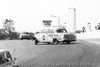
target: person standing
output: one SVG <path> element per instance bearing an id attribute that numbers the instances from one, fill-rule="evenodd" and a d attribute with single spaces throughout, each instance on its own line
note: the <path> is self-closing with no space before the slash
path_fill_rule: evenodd
<path id="1" fill-rule="evenodd" d="M 83 33 L 87 31 L 86 30 L 85 27 L 82 27 L 82 31 Z"/>
<path id="2" fill-rule="evenodd" d="M 89 31 L 91 31 L 91 26 L 90 21 L 88 24 L 87 22 L 88 30 Z"/>

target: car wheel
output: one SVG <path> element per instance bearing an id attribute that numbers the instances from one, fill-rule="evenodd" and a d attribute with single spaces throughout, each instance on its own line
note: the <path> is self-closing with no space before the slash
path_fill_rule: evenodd
<path id="1" fill-rule="evenodd" d="M 70 41 L 66 41 L 67 44 L 70 44 Z"/>
<path id="2" fill-rule="evenodd" d="M 46 43 L 49 44 L 50 44 L 50 42 Z"/>
<path id="3" fill-rule="evenodd" d="M 17 65 L 16 65 L 11 66 L 14 67 L 21 67 Z"/>
<path id="4" fill-rule="evenodd" d="M 27 40 L 30 40 L 28 37 Z"/>
<path id="5" fill-rule="evenodd" d="M 35 37 L 33 37 L 32 40 L 35 40 Z"/>
<path id="6" fill-rule="evenodd" d="M 23 38 L 20 39 L 23 40 Z"/>
<path id="7" fill-rule="evenodd" d="M 35 40 L 35 45 L 39 44 L 38 43 L 38 40 L 36 38 Z"/>
<path id="8" fill-rule="evenodd" d="M 56 46 L 59 42 L 57 39 L 54 39 L 53 42 Z"/>

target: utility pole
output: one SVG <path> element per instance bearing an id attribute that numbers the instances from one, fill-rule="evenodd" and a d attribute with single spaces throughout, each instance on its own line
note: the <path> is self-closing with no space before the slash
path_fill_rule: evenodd
<path id="1" fill-rule="evenodd" d="M 73 21 L 71 19 L 70 22 L 72 25 L 73 28 L 70 28 L 74 30 L 71 32 L 74 32 L 75 34 L 76 28 L 76 9 L 74 8 L 69 8 L 69 10 L 73 10 L 74 11 L 73 16 L 74 17 L 70 17 L 74 20 Z M 71 22 L 71 21 L 72 21 L 72 22 Z"/>
<path id="2" fill-rule="evenodd" d="M 76 9 L 74 7 L 74 23 L 75 27 L 74 25 L 74 31 L 76 31 Z"/>

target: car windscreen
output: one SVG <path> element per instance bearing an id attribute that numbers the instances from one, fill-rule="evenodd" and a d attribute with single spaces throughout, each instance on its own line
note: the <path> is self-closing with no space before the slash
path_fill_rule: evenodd
<path id="1" fill-rule="evenodd" d="M 56 32 L 59 33 L 67 33 L 67 30 L 65 29 L 57 29 Z"/>
<path id="2" fill-rule="evenodd" d="M 5 54 L 7 59 L 11 61 L 12 59 L 12 58 L 9 52 L 8 52 L 6 53 Z"/>
<path id="3" fill-rule="evenodd" d="M 5 63 L 4 56 L 2 55 L 0 55 L 0 65 Z"/>

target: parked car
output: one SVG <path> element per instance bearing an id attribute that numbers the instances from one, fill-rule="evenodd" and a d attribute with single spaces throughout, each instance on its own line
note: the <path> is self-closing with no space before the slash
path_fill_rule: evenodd
<path id="1" fill-rule="evenodd" d="M 23 39 L 34 40 L 34 34 L 32 33 L 26 32 L 24 32 L 20 34 L 20 39 L 23 40 Z"/>
<path id="2" fill-rule="evenodd" d="M 41 32 L 37 34 L 35 34 L 35 44 L 38 45 L 36 44 L 43 42 L 41 43 L 46 43 L 50 44 L 51 43 L 58 44 L 59 42 L 63 42 L 64 43 L 65 42 L 69 44 L 70 42 L 75 41 L 76 41 L 76 36 L 73 34 L 68 33 L 66 29 L 61 27 L 49 27 L 47 28 L 43 28 L 45 29 L 41 30 Z"/>
<path id="3" fill-rule="evenodd" d="M 99 22 L 97 26 L 95 26 L 96 31 L 97 30 L 100 30 L 100 24 Z"/>
<path id="4" fill-rule="evenodd" d="M 12 57 L 9 51 L 2 49 L 0 49 L 0 67 L 19 67 L 16 62 L 16 58 L 12 58 Z"/>

